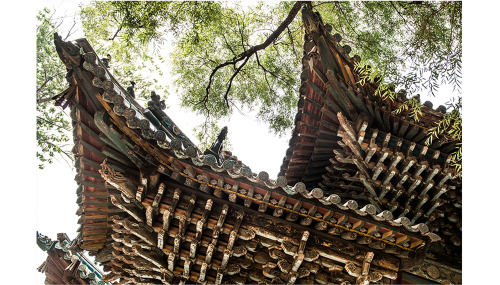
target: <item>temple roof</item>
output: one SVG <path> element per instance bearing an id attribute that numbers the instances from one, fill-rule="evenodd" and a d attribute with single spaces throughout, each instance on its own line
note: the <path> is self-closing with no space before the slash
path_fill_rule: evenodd
<path id="1" fill-rule="evenodd" d="M 356 74 L 352 72 L 352 61 L 323 26 L 307 9 L 303 14 L 307 34 L 298 113 L 294 133 L 281 175 L 272 180 L 264 170 L 256 174 L 248 167 L 230 157 L 221 162 L 212 154 L 203 154 L 167 115 L 160 97 L 153 92 L 146 108 L 142 107 L 117 81 L 101 61 L 87 39 L 65 42 L 55 35 L 56 50 L 68 69 L 68 88 L 58 99 L 58 104 L 70 106 L 74 132 L 78 211 L 80 228 L 75 248 L 87 250 L 112 273 L 105 279 L 139 283 L 228 282 L 232 283 L 259 282 L 304 283 L 355 282 L 367 277 L 374 282 L 395 279 L 400 268 L 423 261 L 432 242 L 441 240 L 441 228 L 432 228 L 441 217 L 435 213 L 443 201 L 456 201 L 447 196 L 456 185 L 451 177 L 445 149 L 423 146 L 414 137 L 420 137 L 424 127 L 437 120 L 439 113 L 428 109 L 421 127 L 389 113 L 398 102 L 379 102 L 369 92 L 371 86 L 362 86 L 367 92 L 354 91 Z M 439 276 L 432 280 L 447 279 Z"/>
<path id="2" fill-rule="evenodd" d="M 322 22 L 321 17 L 308 10 L 303 10 L 302 15 L 306 32 L 301 79 L 300 95 L 294 129 L 279 175 L 284 175 L 290 183 L 303 182 L 307 188 L 320 187 L 326 195 L 334 193 L 340 196 L 353 198 L 361 205 L 368 203 L 377 207 L 377 211 L 389 210 L 395 217 L 407 216 L 412 224 L 422 222 L 431 227 L 431 231 L 447 238 L 440 243 L 449 251 L 445 254 L 460 258 L 460 250 L 455 246 L 460 246 L 461 224 L 461 179 L 457 178 L 455 169 L 451 165 L 451 153 L 459 142 L 443 134 L 430 145 L 426 145 L 427 131 L 443 118 L 444 107 L 440 106 L 433 111 L 431 102 L 425 103 L 418 121 L 412 120 L 409 109 L 398 114 L 394 113 L 407 99 L 403 92 L 399 92 L 395 101 L 375 95 L 377 84 L 361 85 L 359 76 L 355 71 L 355 64 L 361 61 L 358 55 L 350 56 L 350 46 L 341 44 L 341 35 L 331 33 L 331 26 Z"/>

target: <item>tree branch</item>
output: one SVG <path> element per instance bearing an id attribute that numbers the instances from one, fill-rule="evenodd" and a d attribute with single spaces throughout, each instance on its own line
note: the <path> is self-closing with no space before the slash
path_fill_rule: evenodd
<path id="1" fill-rule="evenodd" d="M 226 103 L 227 107 L 229 107 L 228 96 L 230 90 L 232 85 L 233 80 L 235 77 L 240 71 L 243 67 L 248 61 L 250 58 L 250 56 L 244 60 L 244 61 L 236 70 L 233 74 L 229 81 L 229 83 L 228 87 L 224 96 L 224 99 Z"/>
<path id="2" fill-rule="evenodd" d="M 47 84 L 55 78 L 60 75 L 61 72 L 59 70 L 55 75 L 47 77 L 46 70 L 44 70 L 44 74 L 45 80 L 40 87 L 37 88 L 36 93 L 39 93 L 45 86 Z"/>
<path id="3" fill-rule="evenodd" d="M 40 104 L 47 102 L 49 102 L 55 99 L 51 97 L 49 97 L 47 98 L 37 99 L 37 102 L 35 103 Z"/>
<path id="4" fill-rule="evenodd" d="M 73 155 L 69 152 L 65 150 L 64 150 L 59 146 L 47 140 L 42 140 L 39 142 L 45 143 L 52 146 L 56 149 L 59 150 L 59 153 L 62 154 L 66 155 L 73 163 L 74 159 Z"/>
<path id="5" fill-rule="evenodd" d="M 229 43 L 225 35 L 224 34 L 223 32 L 222 34 L 221 34 L 225 42 L 226 46 L 231 52 L 235 57 L 236 55 L 236 54 Z M 205 51 L 206 53 L 209 51 Z"/>
<path id="6" fill-rule="evenodd" d="M 395 5 L 394 5 L 393 1 L 390 1 L 391 6 L 394 8 L 397 13 L 401 18 L 402 19 L 409 30 L 412 30 L 412 28 L 408 26 L 408 24 L 406 20 L 403 16 L 399 11 Z"/>
<path id="7" fill-rule="evenodd" d="M 346 15 L 343 10 L 340 6 L 339 2 L 337 1 L 336 0 L 335 5 L 340 12 L 341 12 L 345 19 L 347 24 L 352 31 L 356 34 L 358 38 L 360 37 L 358 33 L 356 31 L 351 25 Z"/>
<path id="8" fill-rule="evenodd" d="M 299 58 L 297 52 L 296 52 L 294 43 L 293 39 L 293 35 L 292 35 L 290 30 L 288 26 L 287 28 L 287 32 L 290 39 L 291 43 L 292 50 L 298 62 L 299 60 Z"/>
<path id="9" fill-rule="evenodd" d="M 74 32 L 73 33 L 73 28 L 75 27 L 77 22 L 76 21 L 74 18 L 73 24 L 70 29 L 69 29 L 67 34 L 65 38 L 64 39 L 65 42 Z"/>
<path id="10" fill-rule="evenodd" d="M 43 118 L 39 116 L 37 116 L 37 120 L 38 119 L 42 120 L 60 129 L 61 129 L 65 130 L 69 132 L 72 130 L 65 128 L 67 127 L 61 126 L 55 123 Z"/>
<path id="11" fill-rule="evenodd" d="M 231 87 L 234 78 L 249 59 L 250 57 L 258 51 L 267 48 L 274 40 L 278 38 L 283 31 L 288 27 L 295 17 L 303 4 L 309 3 L 305 1 L 297 1 L 294 5 L 286 18 L 270 36 L 262 43 L 258 45 L 253 46 L 239 55 L 230 60 L 227 61 L 220 64 L 213 69 L 209 77 L 209 80 L 206 88 L 206 92 L 205 96 L 201 101 L 206 107 L 206 102 L 208 101 L 210 94 L 210 90 L 214 77 L 219 70 L 229 65 L 235 65 L 239 62 L 243 60 L 244 61 L 240 66 L 234 73 L 229 82 L 229 85 L 224 97 L 226 101 L 226 104 L 228 104 L 227 97 Z"/>
<path id="12" fill-rule="evenodd" d="M 256 58 L 258 66 L 261 67 L 264 71 L 264 77 L 267 84 L 269 88 L 276 97 L 276 92 L 274 90 L 271 86 L 268 80 L 266 72 L 268 72 L 267 69 L 262 66 L 259 59 L 258 54 L 257 52 L 256 54 Z M 276 76 L 270 72 L 268 73 L 272 74 L 275 78 Z"/>
<path id="13" fill-rule="evenodd" d="M 267 83 L 268 83 L 269 88 L 272 89 L 267 81 L 267 78 L 266 73 L 268 73 L 274 77 L 275 78 L 282 81 L 284 83 L 290 88 L 292 89 L 293 87 L 285 80 L 284 80 L 276 74 L 268 70 L 261 64 L 259 59 L 258 57 L 258 53 L 256 53 L 256 58 L 258 66 L 264 71 L 265 79 Z M 274 94 L 274 91 L 273 92 Z"/>
<path id="14" fill-rule="evenodd" d="M 322 5 L 325 4 L 329 4 L 329 2 L 327 1 L 323 1 L 319 3 L 314 5 L 311 5 L 310 9 L 311 7 L 311 9 Z"/>
<path id="15" fill-rule="evenodd" d="M 365 45 L 361 43 L 361 41 L 366 42 L 367 42 L 366 40 L 362 39 L 358 33 L 356 31 L 351 25 L 346 15 L 340 5 L 338 1 L 335 2 L 335 7 L 340 11 L 345 19 L 348 26 L 354 33 L 357 37 L 355 38 L 357 39 L 359 44 L 362 48 L 367 49 L 373 53 L 376 53 L 372 49 Z"/>
<path id="16" fill-rule="evenodd" d="M 119 28 L 118 28 L 113 37 L 108 39 L 109 41 L 113 41 L 117 36 L 118 34 L 122 29 L 123 26 L 124 25 L 120 24 Z"/>

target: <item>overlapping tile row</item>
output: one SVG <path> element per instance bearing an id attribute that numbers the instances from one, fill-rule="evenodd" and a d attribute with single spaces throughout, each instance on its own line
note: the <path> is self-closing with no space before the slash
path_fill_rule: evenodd
<path id="1" fill-rule="evenodd" d="M 83 256 L 72 249 L 74 245 L 66 234 L 58 234 L 57 240 L 53 240 L 37 232 L 37 243 L 41 249 L 47 252 L 47 259 L 38 267 L 38 271 L 46 275 L 45 284 L 86 284 L 101 285 L 108 284 L 103 281 L 103 273 L 92 263 Z"/>
<path id="2" fill-rule="evenodd" d="M 141 160 L 134 160 L 124 154 L 131 150 L 124 143 L 119 146 L 109 138 L 123 135 L 110 127 L 110 121 L 106 123 L 104 119 L 105 114 L 101 111 L 97 111 L 89 105 L 81 104 L 86 102 L 81 92 L 76 94 L 78 103 L 71 106 L 71 113 L 76 114 L 74 124 L 74 135 L 75 145 L 73 149 L 75 156 L 75 165 L 77 172 L 75 179 L 78 185 L 77 192 L 77 203 L 79 207 L 76 214 L 81 216 L 78 222 L 81 226 L 78 230 L 81 234 L 81 247 L 88 250 L 96 250 L 104 246 L 110 237 L 108 229 L 108 217 L 121 210 L 112 207 L 108 199 L 109 195 L 117 191 L 112 185 L 106 184 L 99 173 L 100 165 L 105 159 L 117 170 L 136 173 L 136 164 L 142 164 Z"/>
<path id="3" fill-rule="evenodd" d="M 109 192 L 113 190 L 107 185 L 98 173 L 99 165 L 111 152 L 117 153 L 111 149 L 102 149 L 107 145 L 102 139 L 107 139 L 96 126 L 93 119 L 93 114 L 96 110 L 91 104 L 87 102 L 82 93 L 77 91 L 75 98 L 78 103 L 70 105 L 73 128 L 73 133 L 74 143 L 73 152 L 75 156 L 75 166 L 77 173 L 74 180 L 78 183 L 77 194 L 77 199 L 78 209 L 76 214 L 80 216 L 78 223 L 80 224 L 78 231 L 81 235 L 82 246 L 87 249 L 98 249 L 104 244 L 109 236 L 107 232 L 107 219 L 111 210 L 107 199 Z M 125 159 L 115 160 L 116 165 L 123 170 L 130 167 L 123 163 Z M 109 157 L 110 160 L 114 158 Z"/>

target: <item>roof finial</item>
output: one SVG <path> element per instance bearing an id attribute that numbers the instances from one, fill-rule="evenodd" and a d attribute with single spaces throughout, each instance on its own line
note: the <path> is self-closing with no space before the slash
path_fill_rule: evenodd
<path id="1" fill-rule="evenodd" d="M 221 130 L 215 142 L 213 142 L 210 148 L 205 150 L 204 154 L 213 154 L 217 159 L 217 161 L 220 165 L 223 161 L 223 160 L 221 156 L 223 146 L 223 142 L 226 138 L 228 129 L 227 126 L 226 126 L 221 129 Z"/>
<path id="2" fill-rule="evenodd" d="M 130 96 L 135 99 L 135 94 L 134 89 L 135 83 L 134 81 L 130 81 L 131 86 L 127 87 L 127 91 Z"/>
<path id="3" fill-rule="evenodd" d="M 109 68 L 109 64 L 111 61 L 111 56 L 109 53 L 105 56 L 107 57 L 102 58 L 102 62 L 105 67 L 108 68 Z"/>

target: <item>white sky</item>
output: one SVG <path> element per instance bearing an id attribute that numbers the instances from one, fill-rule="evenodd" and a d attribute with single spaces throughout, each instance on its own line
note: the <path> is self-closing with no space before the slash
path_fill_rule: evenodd
<path id="1" fill-rule="evenodd" d="M 64 162 L 56 162 L 42 171 L 37 171 L 34 109 L 35 63 L 35 25 L 36 7 L 41 7 L 40 2 L 10 1 L 0 11 L 0 26 L 2 30 L 2 56 L 8 59 L 2 67 L 2 78 L 16 77 L 15 81 L 9 84 L 2 80 L 4 107 L 1 113 L 2 131 L 2 189 L 2 245 L 5 250 L 2 260 L 2 284 L 43 284 L 44 276 L 35 270 L 45 258 L 44 253 L 35 244 L 35 230 L 54 238 L 58 232 L 65 232 L 73 239 L 76 235 L 76 184 L 73 179 L 75 174 Z M 464 2 L 464 43 L 465 48 L 464 65 L 464 139 L 465 143 L 464 170 L 464 200 L 465 214 L 463 218 L 464 230 L 463 243 L 466 256 L 463 261 L 465 269 L 481 265 L 481 272 L 495 273 L 496 263 L 489 259 L 479 264 L 477 260 L 485 260 L 482 254 L 497 250 L 495 244 L 474 242 L 474 238 L 478 235 L 485 239 L 489 231 L 496 231 L 488 219 L 499 216 L 494 211 L 497 207 L 500 187 L 495 182 L 497 165 L 487 161 L 499 161 L 495 141 L 496 117 L 500 104 L 498 88 L 495 84 L 498 76 L 492 68 L 500 66 L 495 52 L 498 45 L 494 40 L 497 23 L 481 23 L 480 19 L 497 20 L 498 3 L 486 1 L 475 1 L 474 5 Z M 287 149 L 289 136 L 278 140 L 267 133 L 267 127 L 243 118 L 233 118 L 228 124 L 234 154 L 256 172 L 264 170 L 269 172 L 271 178 L 275 178 Z M 181 117 L 185 110 L 176 113 L 177 108 L 170 108 L 167 112 L 185 133 L 193 139 L 190 124 L 195 125 L 192 114 L 187 114 L 188 119 Z M 53 2 L 48 6 L 62 12 L 65 7 L 71 14 L 78 1 Z M 464 270 L 464 284 L 476 284 L 480 282 L 474 270 Z M 434 101 L 434 106 L 442 104 Z M 172 92 L 170 98 L 176 96 Z"/>

